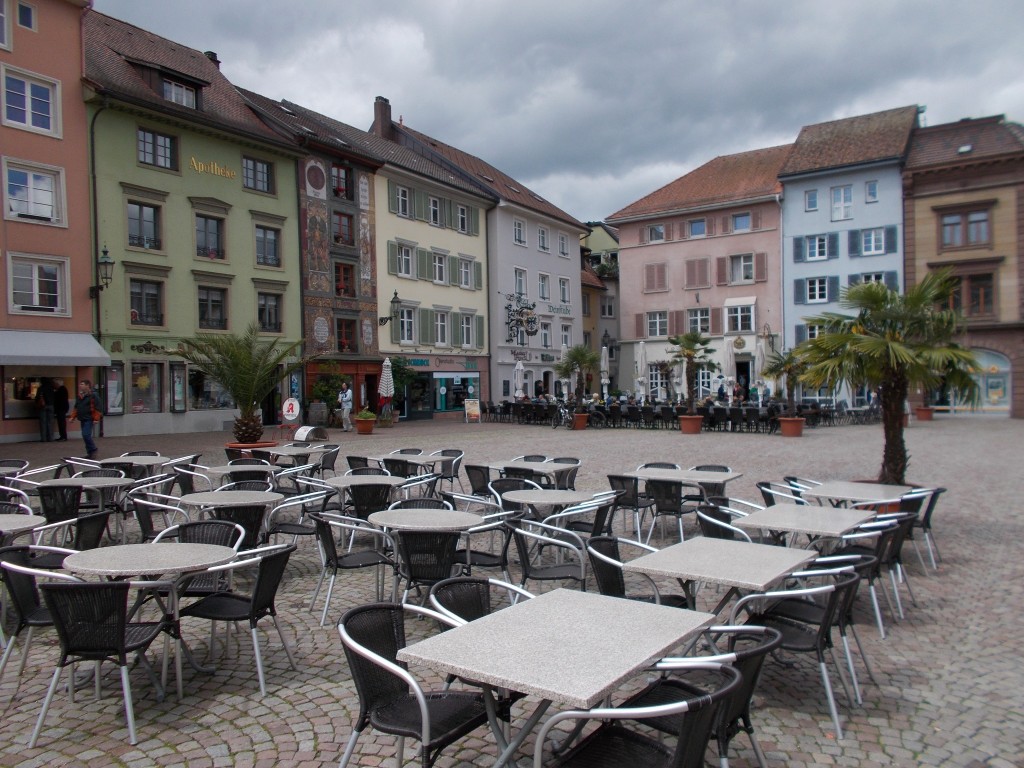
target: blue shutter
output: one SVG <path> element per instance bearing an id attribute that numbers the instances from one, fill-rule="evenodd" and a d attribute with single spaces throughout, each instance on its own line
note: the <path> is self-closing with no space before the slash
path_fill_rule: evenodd
<path id="1" fill-rule="evenodd" d="M 848 275 L 848 285 L 851 286 L 856 285 L 861 283 L 862 279 L 860 273 L 858 273 Z"/>
<path id="2" fill-rule="evenodd" d="M 798 263 L 805 261 L 805 241 L 803 237 L 793 237 L 793 260 Z"/>
<path id="3" fill-rule="evenodd" d="M 832 275 L 827 278 L 827 298 L 828 302 L 834 302 L 839 300 L 840 286 L 840 279 L 838 275 Z"/>
<path id="4" fill-rule="evenodd" d="M 801 343 L 807 340 L 807 324 L 797 324 L 795 327 L 795 340 L 796 344 Z"/>
<path id="5" fill-rule="evenodd" d="M 897 236 L 897 227 L 893 225 L 885 227 L 884 238 L 885 236 L 885 253 L 887 254 L 896 253 L 898 249 Z"/>
<path id="6" fill-rule="evenodd" d="M 899 292 L 899 276 L 897 271 L 885 271 L 883 277 L 885 286 L 890 290 Z"/>
<path id="7" fill-rule="evenodd" d="M 827 238 L 827 259 L 839 259 L 839 237 L 838 233 L 828 233 Z"/>
<path id="8" fill-rule="evenodd" d="M 802 304 L 806 303 L 806 283 L 805 279 L 794 279 L 794 303 L 798 304 Z"/>
<path id="9" fill-rule="evenodd" d="M 848 255 L 852 258 L 859 257 L 861 254 L 860 250 L 862 238 L 861 230 L 850 230 L 848 233 Z"/>

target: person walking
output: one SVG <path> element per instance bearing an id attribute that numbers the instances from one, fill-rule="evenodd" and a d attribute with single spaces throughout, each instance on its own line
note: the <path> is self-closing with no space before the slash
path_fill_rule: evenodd
<path id="1" fill-rule="evenodd" d="M 55 393 L 52 379 L 45 377 L 41 379 L 36 398 L 40 429 L 40 442 L 49 442 L 53 440 L 53 424 L 55 415 L 54 402 Z"/>
<path id="2" fill-rule="evenodd" d="M 70 399 L 68 390 L 63 379 L 55 379 L 56 388 L 54 394 L 54 411 L 57 423 L 59 438 L 58 436 L 57 441 L 67 441 L 67 418 L 70 407 Z"/>
<path id="3" fill-rule="evenodd" d="M 338 402 L 342 411 L 342 427 L 344 432 L 348 432 L 352 430 L 352 426 L 350 418 L 353 400 L 351 391 L 347 382 L 342 382 L 341 386 L 341 390 L 338 395 Z"/>
<path id="4" fill-rule="evenodd" d="M 97 447 L 93 439 L 94 419 L 94 414 L 101 414 L 99 399 L 92 390 L 91 380 L 82 380 L 79 385 L 77 398 L 70 416 L 72 420 L 77 419 L 80 423 L 82 436 L 89 459 L 95 458 L 98 453 Z"/>

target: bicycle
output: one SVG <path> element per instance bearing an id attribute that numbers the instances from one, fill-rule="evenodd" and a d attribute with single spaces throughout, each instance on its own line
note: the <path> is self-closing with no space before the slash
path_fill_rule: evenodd
<path id="1" fill-rule="evenodd" d="M 561 425 L 566 427 L 568 429 L 572 429 L 573 421 L 573 417 L 571 411 L 566 407 L 564 403 L 559 402 L 557 405 L 558 409 L 556 413 L 552 417 L 552 428 L 554 429 Z"/>

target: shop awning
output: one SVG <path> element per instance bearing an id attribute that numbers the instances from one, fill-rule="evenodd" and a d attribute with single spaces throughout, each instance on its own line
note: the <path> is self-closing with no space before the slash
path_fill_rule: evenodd
<path id="1" fill-rule="evenodd" d="M 75 366 L 109 366 L 111 361 L 110 357 L 91 334 L 36 331 L 0 330 L 0 365 Z"/>

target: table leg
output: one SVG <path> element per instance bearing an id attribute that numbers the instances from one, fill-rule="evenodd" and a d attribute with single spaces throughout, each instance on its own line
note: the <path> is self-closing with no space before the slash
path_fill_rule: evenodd
<path id="1" fill-rule="evenodd" d="M 500 768 L 506 765 L 519 766 L 514 757 L 515 753 L 536 726 L 551 704 L 551 700 L 544 700 L 539 703 L 515 737 L 510 741 L 506 740 L 500 721 L 498 717 L 495 693 L 491 686 L 483 685 L 484 699 L 490 725 L 499 749 L 499 756 L 494 764 L 495 768 Z"/>

